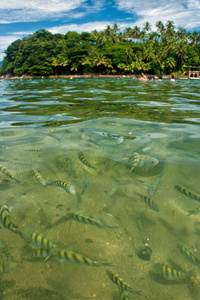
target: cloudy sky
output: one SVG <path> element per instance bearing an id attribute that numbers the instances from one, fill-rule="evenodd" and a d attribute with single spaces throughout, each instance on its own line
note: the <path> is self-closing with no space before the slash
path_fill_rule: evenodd
<path id="1" fill-rule="evenodd" d="M 150 22 L 153 27 L 157 21 L 161 21 L 165 24 L 169 20 L 174 21 L 176 28 L 183 27 L 189 31 L 200 30 L 200 0 L 109 0 L 19 0 L 2 0 L 0 7 L 0 62 L 3 58 L 4 52 L 10 43 L 17 39 L 22 38 L 40 29 L 45 29 L 54 33 L 65 33 L 69 31 L 75 31 L 79 32 L 86 31 L 90 32 L 95 29 L 100 30 L 104 29 L 109 25 L 117 23 L 122 31 L 127 27 L 139 26 L 141 30 L 146 21 Z"/>

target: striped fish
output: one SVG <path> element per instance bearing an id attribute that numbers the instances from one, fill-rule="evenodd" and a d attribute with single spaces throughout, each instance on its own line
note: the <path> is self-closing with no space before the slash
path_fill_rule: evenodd
<path id="1" fill-rule="evenodd" d="M 92 166 L 85 158 L 82 152 L 79 152 L 78 155 L 80 161 L 89 168 L 95 169 L 96 171 L 96 167 Z"/>
<path id="2" fill-rule="evenodd" d="M 5 175 L 10 178 L 19 183 L 21 182 L 21 180 L 17 179 L 11 175 L 8 171 L 4 166 L 0 165 L 0 171 Z"/>
<path id="3" fill-rule="evenodd" d="M 22 235 L 21 233 L 17 228 L 19 227 L 15 225 L 11 222 L 10 217 L 10 213 L 8 205 L 4 204 L 3 203 L 0 207 L 0 217 L 2 225 L 6 228 L 20 235 Z"/>
<path id="4" fill-rule="evenodd" d="M 149 206 L 149 208 L 155 211 L 159 212 L 160 210 L 160 208 L 156 202 L 149 197 L 145 196 L 141 194 L 138 194 L 140 197 L 145 203 L 145 204 Z"/>
<path id="5" fill-rule="evenodd" d="M 52 184 L 54 184 L 59 187 L 63 188 L 67 193 L 71 194 L 75 194 L 75 189 L 73 185 L 72 184 L 61 181 L 56 181 Z"/>
<path id="6" fill-rule="evenodd" d="M 45 186 L 47 184 L 45 180 L 43 179 L 41 175 L 37 170 L 33 169 L 33 171 L 35 175 L 38 182 L 39 183 Z"/>
<path id="7" fill-rule="evenodd" d="M 193 272 L 194 271 L 187 271 L 189 272 L 181 271 L 177 270 L 166 265 L 162 264 L 155 264 L 154 267 L 155 271 L 156 271 L 166 279 L 169 280 L 178 280 L 187 278 L 191 276 Z"/>
<path id="8" fill-rule="evenodd" d="M 44 149 L 40 148 L 34 148 L 30 149 L 26 150 L 26 151 L 33 152 L 40 152 Z"/>
<path id="9" fill-rule="evenodd" d="M 50 240 L 45 236 L 37 231 L 34 231 L 30 229 L 26 229 L 24 232 L 24 235 L 27 240 L 35 247 L 42 248 L 46 248 L 50 249 L 57 246 L 56 245 L 56 244 Z"/>
<path id="10" fill-rule="evenodd" d="M 139 163 L 140 159 L 140 157 L 138 153 L 135 153 L 133 160 L 132 164 L 131 162 L 131 167 L 130 171 L 132 172 Z"/>
<path id="11" fill-rule="evenodd" d="M 195 256 L 187 247 L 181 244 L 178 244 L 178 248 L 183 255 L 187 259 L 194 264 L 200 267 L 200 259 Z"/>
<path id="12" fill-rule="evenodd" d="M 88 225 L 92 225 L 95 226 L 100 227 L 104 228 L 102 227 L 115 228 L 119 228 L 116 226 L 108 225 L 100 221 L 93 219 L 95 218 L 85 216 L 79 213 L 68 213 L 67 216 L 68 218 L 72 219 L 77 222 L 80 223 Z"/>
<path id="13" fill-rule="evenodd" d="M 148 191 L 149 196 L 154 196 L 158 190 L 159 186 L 160 183 L 162 178 L 163 178 L 164 174 L 163 174 L 159 177 L 151 184 L 150 185 L 147 189 Z"/>
<path id="14" fill-rule="evenodd" d="M 125 281 L 116 274 L 114 274 L 111 270 L 107 269 L 106 272 L 106 273 L 113 283 L 114 283 L 120 288 L 123 290 L 130 291 L 131 293 L 135 293 L 140 294 L 140 291 L 136 291 L 131 288 Z"/>
<path id="15" fill-rule="evenodd" d="M 132 171 L 136 168 L 134 167 L 145 167 L 147 169 L 151 167 L 153 167 L 159 163 L 159 161 L 155 158 L 151 157 L 147 155 L 139 154 L 135 152 L 134 152 L 132 156 L 128 159 L 128 163 L 131 164 L 131 168 L 130 171 Z"/>
<path id="16" fill-rule="evenodd" d="M 47 261 L 50 257 L 52 254 L 51 249 L 49 248 L 37 248 L 39 249 L 34 249 L 33 253 L 33 257 L 36 258 L 42 258 L 46 259 L 43 261 Z"/>
<path id="17" fill-rule="evenodd" d="M 100 262 L 87 257 L 80 254 L 79 254 L 69 251 L 56 247 L 52 249 L 52 254 L 60 258 L 60 259 L 64 259 L 70 262 L 81 264 L 98 267 L 103 266 L 108 266 L 111 264 L 107 262 Z"/>
<path id="18" fill-rule="evenodd" d="M 190 198 L 199 202 L 200 202 L 200 197 L 196 195 L 191 192 L 180 186 L 176 185 L 177 186 L 174 186 L 177 190 L 186 196 Z"/>
<path id="19" fill-rule="evenodd" d="M 196 208 L 196 209 L 192 211 L 188 211 L 188 212 L 187 216 L 199 214 L 197 213 L 200 213 L 200 206 Z"/>
<path id="20" fill-rule="evenodd" d="M 83 194 L 86 190 L 89 184 L 89 180 L 87 177 L 83 182 L 83 188 L 81 194 L 82 196 Z"/>
<path id="21" fill-rule="evenodd" d="M 108 191 L 105 191 L 106 195 L 111 196 L 117 192 L 122 185 L 124 185 L 124 183 L 120 183 L 122 184 L 118 184 L 113 187 Z"/>
<path id="22" fill-rule="evenodd" d="M 125 289 L 123 289 L 119 287 L 120 300 L 130 300 L 128 293 L 129 292 Z"/>
<path id="23" fill-rule="evenodd" d="M 1 263 L 0 261 L 0 275 L 1 275 L 13 269 L 13 268 L 16 264 L 14 262 L 6 263 Z"/>

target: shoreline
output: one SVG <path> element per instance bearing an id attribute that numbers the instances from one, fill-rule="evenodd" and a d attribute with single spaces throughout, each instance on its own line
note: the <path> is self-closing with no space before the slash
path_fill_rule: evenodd
<path id="1" fill-rule="evenodd" d="M 53 79 L 57 79 L 64 78 L 68 79 L 79 78 L 126 78 L 139 79 L 140 75 L 111 75 L 113 74 L 107 75 L 92 74 L 88 75 L 58 75 L 40 76 L 25 75 L 21 76 L 9 76 L 7 75 L 1 76 L 0 80 L 12 80 L 33 79 L 49 79 L 47 78 Z M 189 79 L 188 76 L 189 75 L 178 75 L 173 77 L 176 79 Z M 162 79 L 170 79 L 171 77 L 171 75 L 162 75 Z M 158 75 L 149 75 L 151 76 L 158 77 Z"/>

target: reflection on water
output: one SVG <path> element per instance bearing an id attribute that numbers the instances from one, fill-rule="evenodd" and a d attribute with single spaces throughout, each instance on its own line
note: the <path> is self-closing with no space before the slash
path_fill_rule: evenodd
<path id="1" fill-rule="evenodd" d="M 0 83 L 0 175 L 1 211 L 0 270 L 1 274 L 0 293 L 2 299 L 118 299 L 128 293 L 130 299 L 199 299 L 199 276 L 200 244 L 199 240 L 200 222 L 200 204 L 199 175 L 200 157 L 199 102 L 200 98 L 198 81 L 152 82 L 143 82 L 127 79 L 106 79 L 44 80 L 5 81 Z"/>

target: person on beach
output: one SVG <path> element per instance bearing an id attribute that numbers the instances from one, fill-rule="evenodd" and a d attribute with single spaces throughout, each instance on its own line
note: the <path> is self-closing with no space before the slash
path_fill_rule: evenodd
<path id="1" fill-rule="evenodd" d="M 138 79 L 141 81 L 147 81 L 147 79 L 146 75 L 142 74 L 140 78 Z"/>
<path id="2" fill-rule="evenodd" d="M 170 81 L 175 81 L 174 75 L 171 75 L 171 77 Z"/>

